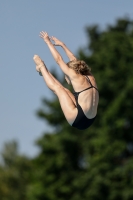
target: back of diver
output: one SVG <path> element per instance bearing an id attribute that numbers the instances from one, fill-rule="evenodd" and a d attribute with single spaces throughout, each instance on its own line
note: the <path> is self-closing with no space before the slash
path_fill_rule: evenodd
<path id="1" fill-rule="evenodd" d="M 94 118 L 90 119 L 86 117 L 81 106 L 79 105 L 78 101 L 78 97 L 80 93 L 90 89 L 93 88 L 95 88 L 98 92 L 98 89 L 92 85 L 92 84 L 88 76 L 85 76 L 90 84 L 91 86 L 79 92 L 73 92 L 74 97 L 75 95 L 76 104 L 78 111 L 76 118 L 73 123 L 72 126 L 78 129 L 82 130 L 86 129 L 91 126 L 94 121 L 96 117 L 96 115 Z"/>

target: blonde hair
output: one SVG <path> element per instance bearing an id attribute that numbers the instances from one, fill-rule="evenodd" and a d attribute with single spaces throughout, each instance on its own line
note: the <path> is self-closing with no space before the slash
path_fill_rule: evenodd
<path id="1" fill-rule="evenodd" d="M 91 68 L 82 60 L 74 60 L 69 62 L 68 61 L 67 66 L 72 69 L 78 74 L 87 75 L 89 72 L 90 74 Z"/>

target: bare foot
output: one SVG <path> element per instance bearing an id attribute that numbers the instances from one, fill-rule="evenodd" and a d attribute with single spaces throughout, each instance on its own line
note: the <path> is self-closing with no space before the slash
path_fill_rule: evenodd
<path id="1" fill-rule="evenodd" d="M 36 70 L 41 73 L 40 68 L 42 67 L 46 67 L 44 63 L 38 55 L 34 55 L 33 59 L 36 65 Z"/>

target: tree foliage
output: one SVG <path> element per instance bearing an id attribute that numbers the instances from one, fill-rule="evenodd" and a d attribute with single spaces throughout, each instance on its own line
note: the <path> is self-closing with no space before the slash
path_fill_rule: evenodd
<path id="1" fill-rule="evenodd" d="M 115 24 L 108 26 L 106 30 L 102 30 L 97 26 L 86 27 L 88 43 L 86 47 L 78 51 L 78 58 L 86 61 L 91 68 L 98 84 L 100 99 L 97 118 L 93 125 L 89 129 L 82 131 L 78 130 L 70 126 L 66 121 L 61 110 L 58 100 L 55 96 L 51 99 L 44 98 L 42 102 L 42 107 L 38 110 L 37 115 L 48 123 L 53 129 L 52 133 L 46 132 L 36 143 L 40 149 L 40 153 L 34 159 L 30 161 L 30 173 L 28 169 L 23 168 L 25 173 L 30 174 L 27 179 L 24 180 L 26 184 L 25 195 L 26 200 L 74 200 L 119 200 L 133 200 L 133 123 L 132 125 L 133 117 L 132 111 L 133 109 L 132 101 L 133 97 L 133 27 L 133 21 L 126 19 L 118 19 Z M 64 80 L 60 79 L 64 86 Z M 10 198 L 3 198 L 2 200 L 7 200 Z M 14 200 L 21 199 L 16 197 Z M 1 169 L 5 171 L 6 168 Z"/>
<path id="2" fill-rule="evenodd" d="M 86 61 L 92 68 L 92 72 L 97 80 L 100 96 L 100 101 L 97 118 L 94 124 L 88 129 L 84 131 L 80 131 L 73 128 L 68 125 L 63 115 L 58 102 L 57 98 L 50 100 L 45 98 L 43 102 L 43 106 L 38 113 L 39 116 L 47 121 L 50 125 L 54 127 L 55 132 L 51 134 L 46 133 L 37 143 L 40 148 L 40 154 L 36 159 L 36 167 L 39 171 L 37 171 L 33 182 L 38 180 L 40 190 L 36 189 L 36 185 L 33 187 L 32 194 L 36 199 L 43 199 L 53 200 L 57 199 L 62 200 L 68 199 L 73 200 L 83 199 L 98 200 L 106 199 L 107 200 L 129 200 L 133 198 L 133 133 L 132 135 L 133 125 L 132 103 L 133 95 L 133 68 L 133 22 L 128 19 L 119 19 L 114 26 L 108 26 L 106 30 L 100 31 L 98 26 L 87 27 L 86 32 L 88 37 L 87 52 L 86 49 L 80 49 L 78 53 L 78 58 Z M 45 111 L 45 107 L 49 108 L 48 112 Z"/>
<path id="3" fill-rule="evenodd" d="M 11 141 L 13 142 L 7 142 L 5 145 L 1 154 L 2 156 L 2 162 L 0 166 L 0 200 L 11 200 L 9 199 L 16 200 L 25 200 L 27 199 L 26 195 L 27 191 L 27 186 L 30 180 L 30 175 L 31 177 L 30 171 L 32 164 L 32 163 L 27 157 L 20 155 L 19 154 L 18 149 L 18 145 L 16 141 Z"/>

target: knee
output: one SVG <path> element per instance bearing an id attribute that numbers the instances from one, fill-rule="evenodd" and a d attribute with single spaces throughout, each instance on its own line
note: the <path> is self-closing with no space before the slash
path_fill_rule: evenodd
<path id="1" fill-rule="evenodd" d="M 69 92 L 69 89 L 68 89 L 64 87 L 65 91 L 68 92 Z"/>
<path id="2" fill-rule="evenodd" d="M 62 85 L 56 84 L 54 86 L 55 90 L 61 91 L 65 89 Z"/>
<path id="3" fill-rule="evenodd" d="M 49 82 L 48 87 L 54 91 L 58 89 L 59 88 L 60 88 L 59 84 L 56 84 L 58 83 L 51 81 L 53 82 Z"/>
<path id="4" fill-rule="evenodd" d="M 60 92 L 61 93 L 66 90 L 65 89 L 63 86 L 56 84 L 54 86 L 54 92 L 57 96 Z"/>

